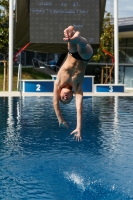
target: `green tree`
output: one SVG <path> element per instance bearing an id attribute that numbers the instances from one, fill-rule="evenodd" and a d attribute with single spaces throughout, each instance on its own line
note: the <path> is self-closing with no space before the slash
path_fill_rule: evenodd
<path id="1" fill-rule="evenodd" d="M 100 45 L 98 49 L 97 50 L 97 54 L 92 57 L 92 59 L 98 62 L 101 61 L 101 62 L 105 62 L 106 64 L 107 65 L 110 60 L 111 56 L 110 55 L 114 56 L 114 26 L 115 25 L 111 24 L 111 14 L 107 12 L 105 12 L 105 17 L 103 21 L 102 32 L 100 39 Z"/>
<path id="2" fill-rule="evenodd" d="M 3 59 L 4 61 L 8 53 L 8 49 L 9 33 L 9 0 L 0 0 L 0 55 L 1 53 L 3 55 Z"/>
<path id="3" fill-rule="evenodd" d="M 6 85 L 6 81 L 7 67 L 7 63 L 6 58 L 8 54 L 8 49 L 9 33 L 9 0 L 0 0 L 0 53 L 3 57 L 4 68 L 3 85 L 3 91 L 5 91 Z"/>
<path id="4" fill-rule="evenodd" d="M 112 83 L 113 78 L 112 74 L 114 65 L 113 63 L 112 67 L 107 64 L 112 61 L 114 62 L 114 26 L 111 22 L 111 14 L 107 12 L 105 12 L 105 17 L 103 21 L 102 29 L 102 33 L 100 39 L 100 44 L 98 49 L 97 50 L 97 54 L 92 57 L 92 59 L 98 62 L 102 62 L 106 63 L 106 66 L 101 68 L 101 74 L 100 79 L 101 77 L 101 83 L 107 83 L 107 82 L 110 77 L 110 83 Z"/>

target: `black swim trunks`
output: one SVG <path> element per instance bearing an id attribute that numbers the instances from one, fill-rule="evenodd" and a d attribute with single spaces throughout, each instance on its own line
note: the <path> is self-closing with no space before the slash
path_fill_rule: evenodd
<path id="1" fill-rule="evenodd" d="M 78 52 L 76 52 L 72 53 L 68 51 L 71 56 L 78 60 L 87 61 L 91 60 L 90 59 L 90 58 L 86 60 L 81 57 Z"/>

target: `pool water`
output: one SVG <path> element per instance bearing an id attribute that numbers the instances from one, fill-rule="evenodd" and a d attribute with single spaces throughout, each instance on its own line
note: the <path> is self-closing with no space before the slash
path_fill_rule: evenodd
<path id="1" fill-rule="evenodd" d="M 75 98 L 70 105 L 61 105 L 62 112 L 65 119 L 68 123 L 70 129 L 64 128 L 59 128 L 57 119 L 52 106 L 52 97 L 23 97 L 22 99 L 17 97 L 1 97 L 0 100 L 0 187 L 0 199 L 3 200 L 79 200 L 126 200 L 133 199 L 133 110 L 133 97 L 85 97 L 83 103 L 83 129 L 82 133 L 83 137 L 83 142 L 76 142 L 70 134 L 75 129 L 76 123 L 76 119 Z"/>

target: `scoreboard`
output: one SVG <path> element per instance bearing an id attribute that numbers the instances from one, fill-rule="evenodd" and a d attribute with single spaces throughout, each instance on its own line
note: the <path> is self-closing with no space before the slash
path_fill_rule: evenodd
<path id="1" fill-rule="evenodd" d="M 82 36 L 85 37 L 90 44 L 99 44 L 99 40 L 100 12 L 100 5 L 99 0 L 52 0 L 48 1 L 42 0 L 30 0 L 30 42 L 33 43 L 63 43 L 63 36 L 64 38 L 63 32 L 65 28 L 71 25 L 73 25 L 75 29 L 76 30 L 80 31 Z"/>

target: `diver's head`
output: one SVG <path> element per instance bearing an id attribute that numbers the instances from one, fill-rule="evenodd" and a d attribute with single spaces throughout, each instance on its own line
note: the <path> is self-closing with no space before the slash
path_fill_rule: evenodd
<path id="1" fill-rule="evenodd" d="M 60 92 L 60 100 L 63 104 L 67 104 L 70 103 L 73 97 L 73 93 L 72 88 L 71 86 L 66 86 L 62 88 Z"/>

